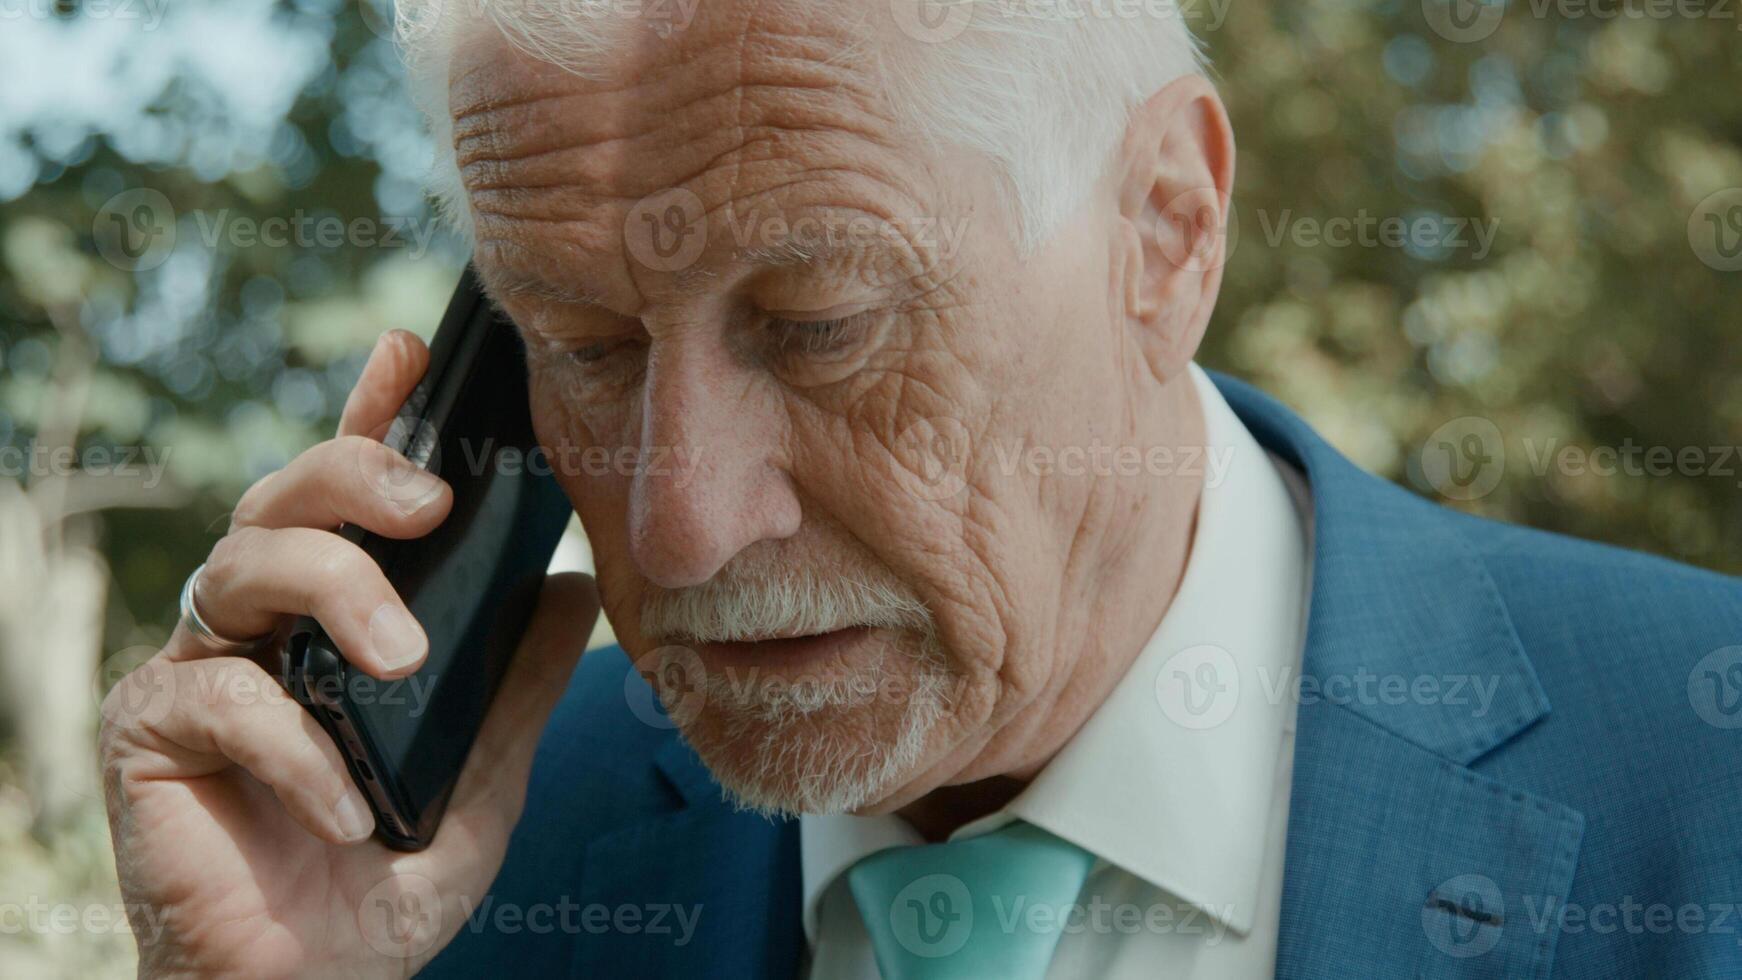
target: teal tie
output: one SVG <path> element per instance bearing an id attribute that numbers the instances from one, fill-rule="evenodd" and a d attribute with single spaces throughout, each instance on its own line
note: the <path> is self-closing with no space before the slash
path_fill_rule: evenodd
<path id="1" fill-rule="evenodd" d="M 885 849 L 861 859 L 847 871 L 848 882 L 872 941 L 883 980 L 968 980 L 972 978 L 1039 980 L 1045 976 L 1070 906 L 1075 902 L 1094 860 L 1094 855 L 1035 826 L 1018 821 L 990 833 L 960 841 Z"/>

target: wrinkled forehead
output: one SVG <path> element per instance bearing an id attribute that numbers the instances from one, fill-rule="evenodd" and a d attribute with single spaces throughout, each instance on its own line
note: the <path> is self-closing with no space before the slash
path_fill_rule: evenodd
<path id="1" fill-rule="evenodd" d="M 449 103 L 457 154 L 471 186 L 494 166 L 519 162 L 535 170 L 540 156 L 568 147 L 588 150 L 594 167 L 617 163 L 643 170 L 647 162 L 679 148 L 706 158 L 751 139 L 776 140 L 813 131 L 868 133 L 894 130 L 875 79 L 879 77 L 876 4 L 718 0 L 563 0 L 555 5 L 562 15 L 540 17 L 536 29 L 508 20 L 464 28 L 451 61 Z M 654 186 L 670 186 L 672 174 L 649 172 Z"/>
<path id="2" fill-rule="evenodd" d="M 472 31 L 453 56 L 450 95 L 456 160 L 470 200 L 479 256 L 488 266 L 560 263 L 559 255 L 607 266 L 639 209 L 667 214 L 666 196 L 679 188 L 702 208 L 763 216 L 771 206 L 794 218 L 823 208 L 895 224 L 852 239 L 872 239 L 881 251 L 902 254 L 883 263 L 909 269 L 915 244 L 897 240 L 936 207 L 924 154 L 893 120 L 880 90 L 877 27 L 866 10 L 880 5 L 709 1 L 680 29 L 661 31 L 644 21 L 612 16 L 516 39 L 487 24 Z M 785 246 L 798 232 L 759 222 L 746 245 Z M 601 287 L 628 310 L 637 302 L 627 280 L 616 287 L 601 279 Z M 757 252 L 709 247 L 704 268 L 727 254 L 738 259 Z M 649 267 L 667 272 L 658 258 Z M 543 57 L 524 50 L 536 44 Z"/>

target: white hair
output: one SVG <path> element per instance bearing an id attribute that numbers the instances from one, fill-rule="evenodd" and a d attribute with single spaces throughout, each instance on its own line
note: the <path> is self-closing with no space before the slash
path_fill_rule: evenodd
<path id="1" fill-rule="evenodd" d="M 888 15 L 890 40 L 862 47 L 878 68 L 895 117 L 933 146 L 949 145 L 980 152 L 992 162 L 1005 183 L 1001 190 L 1023 254 L 1031 254 L 1085 201 L 1119 146 L 1133 110 L 1169 82 L 1204 69 L 1202 50 L 1176 0 L 907 0 L 845 0 Z M 448 74 L 452 53 L 464 31 L 491 24 L 517 49 L 588 78 L 600 76 L 617 33 L 660 6 L 682 10 L 682 2 L 652 5 L 632 0 L 399 0 L 396 33 L 407 64 L 413 96 L 428 119 L 436 153 L 429 184 L 440 214 L 468 241 L 473 231 L 470 210 L 455 160 L 448 100 Z M 663 34 L 674 28 L 670 23 L 643 24 Z M 943 17 L 919 18 L 921 8 Z"/>

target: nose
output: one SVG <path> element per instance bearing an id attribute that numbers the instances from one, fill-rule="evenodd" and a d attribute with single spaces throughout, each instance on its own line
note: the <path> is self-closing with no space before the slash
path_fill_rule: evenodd
<path id="1" fill-rule="evenodd" d="M 797 532 L 803 514 L 789 474 L 783 467 L 781 445 L 786 423 L 775 393 L 765 393 L 724 350 L 670 340 L 649 351 L 642 397 L 641 451 L 644 462 L 664 457 L 666 466 L 643 465 L 633 477 L 629 511 L 630 556 L 650 583 L 671 590 L 708 581 L 739 551 L 763 539 L 790 537 Z"/>

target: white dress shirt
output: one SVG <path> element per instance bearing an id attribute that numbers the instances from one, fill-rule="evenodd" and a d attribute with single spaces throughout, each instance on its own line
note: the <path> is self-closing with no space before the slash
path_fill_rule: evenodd
<path id="1" fill-rule="evenodd" d="M 1249 978 L 1273 975 L 1294 739 L 1295 689 L 1304 641 L 1310 584 L 1311 508 L 1305 480 L 1296 469 L 1261 448 L 1195 363 L 1190 369 L 1205 417 L 1207 455 L 1198 462 L 1205 477 L 1190 557 L 1177 592 L 1154 634 L 1110 695 L 1052 761 L 1002 810 L 957 829 L 951 840 L 975 836 L 1020 818 L 1087 849 L 1097 857 L 1061 937 L 1048 978 Z M 884 847 L 924 843 L 904 819 L 888 816 L 803 816 L 800 821 L 803 915 L 812 980 L 877 980 L 874 952 L 843 872 L 859 859 Z"/>

